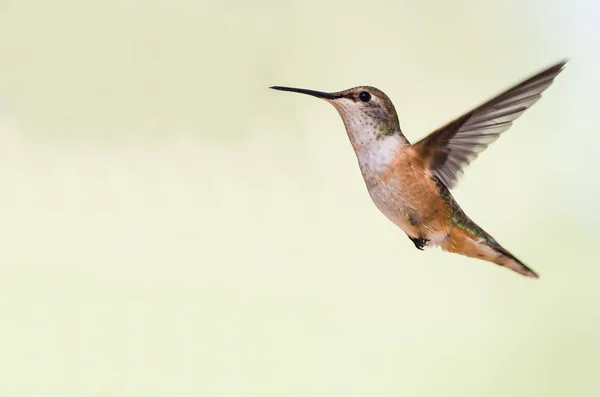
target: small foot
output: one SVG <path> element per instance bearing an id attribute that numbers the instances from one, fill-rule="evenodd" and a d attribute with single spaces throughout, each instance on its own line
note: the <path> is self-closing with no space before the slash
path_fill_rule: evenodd
<path id="1" fill-rule="evenodd" d="M 409 237 L 412 242 L 414 243 L 416 248 L 420 250 L 423 250 L 429 240 L 424 238 L 418 237 L 420 238 L 415 238 Z"/>

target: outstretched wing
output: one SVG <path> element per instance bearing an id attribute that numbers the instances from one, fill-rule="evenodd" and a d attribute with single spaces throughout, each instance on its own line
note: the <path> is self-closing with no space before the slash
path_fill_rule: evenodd
<path id="1" fill-rule="evenodd" d="M 541 93 L 551 85 L 554 79 L 562 70 L 567 61 L 563 61 L 547 69 L 520 83 L 435 131 L 420 141 L 414 144 L 415 148 L 435 175 L 449 188 L 453 187 L 462 173 L 464 168 L 473 160 L 490 144 L 512 125 L 512 121 L 516 119 L 541 97 Z"/>

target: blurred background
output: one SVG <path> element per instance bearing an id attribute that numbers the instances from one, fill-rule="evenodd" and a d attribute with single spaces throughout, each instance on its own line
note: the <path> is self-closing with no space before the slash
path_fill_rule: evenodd
<path id="1" fill-rule="evenodd" d="M 0 3 L 0 381 L 1 396 L 529 396 L 598 396 L 600 392 L 600 265 L 598 260 L 600 136 L 596 122 L 599 79 L 600 6 L 594 1 L 330 1 L 77 1 L 5 0 Z M 404 132 L 412 142 L 504 89 L 567 56 L 571 61 L 540 101 L 468 168 L 454 194 L 465 211 L 507 248 L 542 275 L 537 281 L 484 262 L 434 250 L 422 252 L 371 203 L 340 118 L 331 106 L 314 98 L 269 90 L 272 84 L 333 91 L 364 84 L 381 88 L 394 100 Z"/>

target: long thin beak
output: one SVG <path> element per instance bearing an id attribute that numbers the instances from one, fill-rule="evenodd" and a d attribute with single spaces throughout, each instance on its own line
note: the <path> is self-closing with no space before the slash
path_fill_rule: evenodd
<path id="1" fill-rule="evenodd" d="M 341 98 L 341 95 L 334 93 L 328 93 L 324 92 L 305 89 L 277 86 L 273 86 L 269 88 L 276 90 L 294 92 L 313 96 L 319 98 L 331 100 Z"/>

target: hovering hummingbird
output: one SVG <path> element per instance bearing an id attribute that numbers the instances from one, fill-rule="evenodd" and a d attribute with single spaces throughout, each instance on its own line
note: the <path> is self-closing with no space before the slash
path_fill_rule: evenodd
<path id="1" fill-rule="evenodd" d="M 455 201 L 449 190 L 455 186 L 465 167 L 512 125 L 513 121 L 520 116 L 541 97 L 541 93 L 549 87 L 567 62 L 563 61 L 525 80 L 445 125 L 414 144 L 410 144 L 402 132 L 394 105 L 387 95 L 378 89 L 370 86 L 361 86 L 331 93 L 289 87 L 273 86 L 271 89 L 301 93 L 324 99 L 335 107 L 343 121 L 349 138 L 357 157 L 360 169 L 370 195 L 377 208 L 390 220 L 404 231 L 420 251 L 425 247 L 440 246 L 443 250 L 485 260 L 508 268 L 529 277 L 538 278 L 537 274 L 504 248 L 491 236 L 469 218 Z"/>

